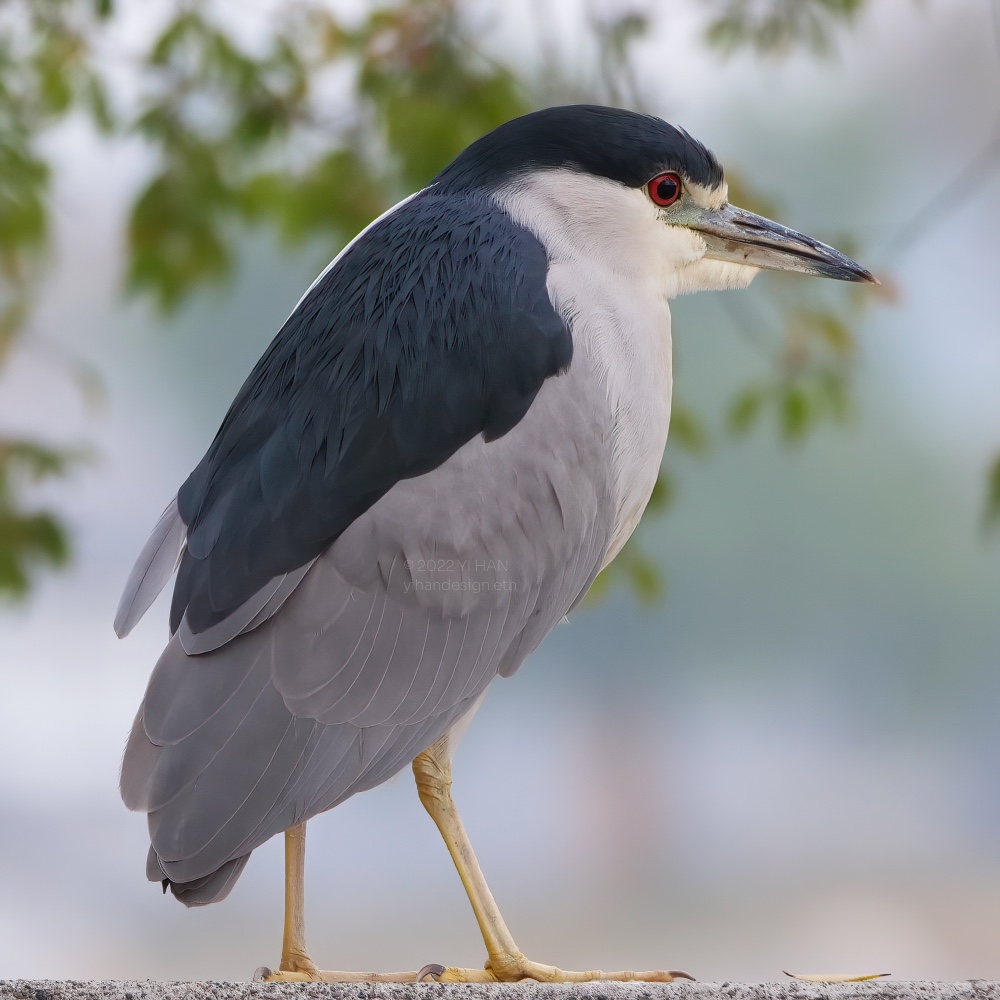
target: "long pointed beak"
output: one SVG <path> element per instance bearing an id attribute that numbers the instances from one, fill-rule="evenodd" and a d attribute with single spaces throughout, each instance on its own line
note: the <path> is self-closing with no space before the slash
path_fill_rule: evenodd
<path id="1" fill-rule="evenodd" d="M 744 264 L 759 268 L 798 272 L 849 281 L 879 283 L 869 271 L 834 248 L 749 211 L 728 204 L 717 210 L 702 209 L 683 223 L 703 236 L 707 245 L 706 257 Z"/>

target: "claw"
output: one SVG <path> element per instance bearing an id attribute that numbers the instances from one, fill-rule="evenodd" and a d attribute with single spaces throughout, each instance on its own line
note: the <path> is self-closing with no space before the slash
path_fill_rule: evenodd
<path id="1" fill-rule="evenodd" d="M 435 963 L 429 963 L 422 967 L 416 974 L 416 983 L 427 981 L 438 982 L 440 977 L 445 971 L 445 966 Z"/>

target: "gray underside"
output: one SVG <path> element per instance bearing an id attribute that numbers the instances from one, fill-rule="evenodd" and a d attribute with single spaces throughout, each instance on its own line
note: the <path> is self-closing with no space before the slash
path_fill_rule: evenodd
<path id="1" fill-rule="evenodd" d="M 585 592 L 603 561 L 614 516 L 605 458 L 611 415 L 584 352 L 579 350 L 569 373 L 546 382 L 526 416 L 510 433 L 488 445 L 478 436 L 432 473 L 401 482 L 349 527 L 313 565 L 291 593 L 242 619 L 248 630 L 201 656 L 184 653 L 180 632 L 172 638 L 155 669 L 126 748 L 120 787 L 127 805 L 149 813 L 151 879 L 168 878 L 180 899 L 194 905 L 225 897 L 250 852 L 268 838 L 388 779 L 449 729 L 474 703 L 495 676 L 511 674 Z"/>

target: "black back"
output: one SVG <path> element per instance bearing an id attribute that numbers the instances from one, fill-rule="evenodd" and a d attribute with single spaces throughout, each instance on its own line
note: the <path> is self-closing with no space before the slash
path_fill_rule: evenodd
<path id="1" fill-rule="evenodd" d="M 523 417 L 545 379 L 568 366 L 572 355 L 571 334 L 552 307 L 545 289 L 547 261 L 540 243 L 481 194 L 446 195 L 428 189 L 373 226 L 315 286 L 287 320 L 239 392 L 209 450 L 178 492 L 178 507 L 189 532 L 173 595 L 170 627 L 175 631 L 185 613 L 192 632 L 200 632 L 224 619 L 274 577 L 300 567 L 324 551 L 342 531 L 400 480 L 433 470 L 478 433 L 491 440 L 506 433 Z"/>

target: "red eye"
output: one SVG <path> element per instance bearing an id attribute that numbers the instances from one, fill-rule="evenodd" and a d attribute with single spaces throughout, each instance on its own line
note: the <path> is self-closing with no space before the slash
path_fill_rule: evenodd
<path id="1" fill-rule="evenodd" d="M 654 203 L 660 206 L 668 206 L 674 203 L 680 196 L 682 189 L 681 180 L 678 174 L 673 172 L 666 172 L 655 177 L 648 183 L 647 188 L 649 194 Z"/>

